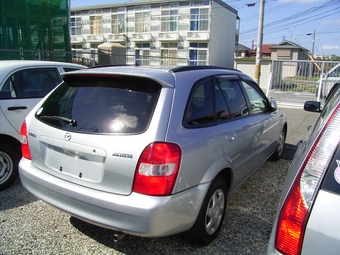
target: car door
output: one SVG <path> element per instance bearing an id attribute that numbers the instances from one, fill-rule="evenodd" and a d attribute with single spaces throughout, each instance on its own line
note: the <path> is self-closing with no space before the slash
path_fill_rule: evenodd
<path id="1" fill-rule="evenodd" d="M 9 75 L 1 87 L 0 91 L 1 109 L 5 117 L 12 127 L 19 133 L 22 123 L 26 116 L 37 103 L 50 91 L 58 84 L 62 81 L 57 67 L 50 67 L 46 68 L 40 67 L 38 68 L 28 68 L 17 70 Z"/>
<path id="2" fill-rule="evenodd" d="M 233 165 L 235 170 L 234 175 L 234 188 L 244 181 L 259 165 L 257 158 L 257 151 L 259 147 L 261 132 L 261 120 L 251 115 L 249 109 L 246 98 L 239 82 L 239 78 L 236 76 L 220 76 L 215 78 L 216 107 L 218 128 L 223 146 L 224 155 L 226 159 Z M 221 93 L 222 97 L 217 94 Z"/>
<path id="3" fill-rule="evenodd" d="M 320 96 L 323 98 L 325 98 L 329 92 L 333 85 L 340 81 L 340 64 L 333 68 L 327 73 L 323 79 L 323 85 L 322 92 Z"/>
<path id="4" fill-rule="evenodd" d="M 265 161 L 276 148 L 277 144 L 276 142 L 278 138 L 282 128 L 279 113 L 277 110 L 271 108 L 268 101 L 262 91 L 253 81 L 247 80 L 240 80 L 242 89 L 244 90 L 250 106 L 250 113 L 253 119 L 255 119 L 259 124 L 259 131 L 257 137 L 257 159 L 261 165 Z"/>

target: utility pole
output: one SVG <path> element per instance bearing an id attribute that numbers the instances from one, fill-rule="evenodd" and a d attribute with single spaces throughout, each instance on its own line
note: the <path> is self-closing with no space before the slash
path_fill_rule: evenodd
<path id="1" fill-rule="evenodd" d="M 308 33 L 307 36 L 312 35 L 313 35 L 312 44 L 312 49 L 311 56 L 314 57 L 314 54 L 315 40 L 316 31 L 315 28 L 313 33 Z"/>
<path id="2" fill-rule="evenodd" d="M 257 47 L 256 56 L 255 75 L 255 79 L 258 84 L 260 83 L 261 69 L 262 48 L 263 36 L 263 28 L 264 16 L 264 12 L 265 0 L 260 0 L 260 7 L 258 25 L 258 30 Z"/>
<path id="3" fill-rule="evenodd" d="M 308 33 L 307 36 L 312 35 L 313 35 L 312 44 L 312 50 L 310 55 L 308 56 L 310 60 L 314 61 L 314 52 L 315 38 L 316 30 L 314 29 L 313 33 Z M 313 65 L 311 62 L 310 67 L 309 75 L 311 79 L 313 76 Z"/>
<path id="4" fill-rule="evenodd" d="M 237 33 L 237 41 L 236 45 L 237 43 L 236 48 L 237 46 L 236 52 L 235 63 L 236 63 L 235 67 L 237 70 L 237 66 L 238 60 L 237 60 L 239 56 L 238 57 L 239 53 L 239 44 L 240 28 L 240 19 L 237 15 L 238 24 Z"/>

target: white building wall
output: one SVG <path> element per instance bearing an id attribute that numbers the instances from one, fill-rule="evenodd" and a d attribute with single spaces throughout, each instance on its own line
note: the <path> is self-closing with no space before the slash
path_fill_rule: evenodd
<path id="1" fill-rule="evenodd" d="M 178 31 L 179 33 L 178 50 L 178 54 L 179 58 L 187 59 L 187 64 L 189 60 L 189 42 L 187 39 L 187 33 L 190 29 L 190 7 L 188 6 L 179 7 Z"/>
<path id="2" fill-rule="evenodd" d="M 211 12 L 210 37 L 209 47 L 210 57 L 210 65 L 217 65 L 232 68 L 234 64 L 235 34 L 236 36 L 236 14 L 225 8 L 221 8 L 221 6 L 213 1 L 212 2 Z"/>

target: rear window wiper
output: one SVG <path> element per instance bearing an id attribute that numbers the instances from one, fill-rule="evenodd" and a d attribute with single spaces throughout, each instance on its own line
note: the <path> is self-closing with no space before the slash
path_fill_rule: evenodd
<path id="1" fill-rule="evenodd" d="M 66 117 L 60 116 L 39 116 L 40 118 L 45 119 L 49 119 L 62 121 L 70 125 L 71 126 L 76 126 L 78 125 L 76 120 L 74 119 L 70 119 Z"/>

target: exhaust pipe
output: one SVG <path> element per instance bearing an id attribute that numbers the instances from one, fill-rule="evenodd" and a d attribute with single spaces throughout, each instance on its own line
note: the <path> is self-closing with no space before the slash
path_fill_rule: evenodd
<path id="1" fill-rule="evenodd" d="M 125 233 L 117 233 L 113 235 L 113 238 L 114 242 L 117 242 L 123 239 L 126 235 Z"/>

